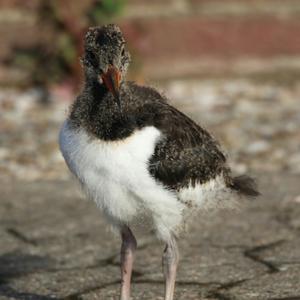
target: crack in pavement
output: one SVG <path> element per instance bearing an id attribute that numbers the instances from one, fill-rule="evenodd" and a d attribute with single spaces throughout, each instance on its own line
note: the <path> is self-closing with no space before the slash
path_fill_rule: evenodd
<path id="1" fill-rule="evenodd" d="M 119 263 L 115 260 L 119 257 L 120 253 L 116 252 L 108 257 L 99 260 L 93 264 L 84 266 L 66 267 L 55 267 L 51 268 L 51 267 L 43 269 L 44 270 L 36 270 L 35 273 L 53 273 L 61 271 L 72 271 L 81 270 L 96 269 L 101 267 L 110 266 L 119 267 Z M 37 242 L 27 238 L 17 230 L 8 227 L 7 231 L 14 236 L 22 241 L 32 245 L 37 246 L 38 244 Z M 137 249 L 142 250 L 146 248 L 154 243 L 155 242 L 151 240 L 140 244 Z M 133 270 L 133 277 L 135 276 L 136 277 L 144 275 L 141 271 Z M 18 273 L 19 277 L 21 277 L 20 273 L 19 275 Z M 24 274 L 26 276 L 27 274 L 28 273 Z M 1 280 L 0 283 L 1 285 Z"/>
<path id="2" fill-rule="evenodd" d="M 14 289 L 9 286 L 4 286 L 0 288 L 0 296 L 10 297 L 9 298 L 9 299 L 28 300 L 57 300 L 59 299 L 51 295 L 47 296 L 48 295 L 44 295 L 33 293 L 24 292 L 18 291 Z"/>
<path id="3" fill-rule="evenodd" d="M 228 290 L 241 284 L 249 280 L 250 280 L 250 278 L 248 279 L 244 279 L 233 281 L 229 281 L 231 282 L 221 284 L 221 285 L 218 289 L 218 290 L 223 289 Z"/>
<path id="4" fill-rule="evenodd" d="M 276 241 L 268 244 L 257 246 L 248 249 L 243 252 L 244 256 L 250 259 L 267 267 L 269 273 L 273 273 L 280 272 L 280 268 L 276 266 L 276 263 L 271 262 L 264 259 L 259 256 L 259 252 L 269 249 L 270 249 L 274 248 L 283 243 L 287 241 L 283 239 Z"/>
<path id="5" fill-rule="evenodd" d="M 214 292 L 212 293 L 208 296 L 215 298 L 219 300 L 232 300 L 232 298 L 219 292 Z"/>
<path id="6" fill-rule="evenodd" d="M 208 294 L 217 298 L 221 300 L 231 300 L 226 296 L 222 295 L 219 291 L 221 289 L 228 289 L 236 286 L 246 281 L 247 279 L 242 280 L 223 283 L 217 282 L 211 281 L 213 282 L 208 282 L 184 281 L 177 281 L 175 286 L 198 286 L 200 287 L 219 286 Z M 107 287 L 115 285 L 120 285 L 121 281 L 119 280 L 113 280 L 115 281 L 108 282 L 104 284 L 91 287 L 82 290 L 72 294 L 66 296 L 58 299 L 61 300 L 78 300 L 82 299 L 82 296 L 88 293 L 95 291 L 99 291 Z M 139 279 L 137 280 L 133 280 L 133 284 L 163 284 L 166 282 L 159 280 L 147 280 Z M 139 277 L 143 275 L 137 276 Z M 219 294 L 219 296 L 216 295 Z"/>
<path id="7" fill-rule="evenodd" d="M 231 300 L 231 297 L 228 296 L 221 293 L 220 290 L 228 290 L 241 284 L 251 279 L 241 279 L 243 280 L 231 281 L 227 283 L 220 284 L 220 286 L 210 292 L 209 291 L 208 297 L 213 297 L 218 299 L 219 300 Z"/>
<path id="8" fill-rule="evenodd" d="M 276 247 L 287 241 L 288 240 L 282 239 L 277 241 L 269 243 L 270 244 L 261 245 L 250 248 L 248 247 L 250 246 L 236 244 L 228 245 L 210 244 L 211 246 L 215 248 L 230 249 L 244 249 L 243 254 L 246 257 L 250 259 L 267 267 L 269 273 L 274 273 L 279 272 L 282 270 L 280 269 L 282 265 L 293 264 L 300 264 L 300 261 L 297 260 L 293 261 L 271 261 L 264 259 L 259 256 L 259 252 L 269 249 L 275 248 Z"/>
<path id="9" fill-rule="evenodd" d="M 241 245 L 227 245 L 222 246 L 216 245 L 212 245 L 213 247 L 228 248 L 238 248 L 243 249 L 244 256 L 267 267 L 269 273 L 279 272 L 280 270 L 276 263 L 267 261 L 259 256 L 260 252 L 269 249 L 274 248 L 286 241 L 282 239 L 268 244 L 256 246 L 248 249 L 247 246 Z M 214 282 L 208 282 L 204 283 L 193 281 L 177 281 L 177 286 L 189 286 L 212 287 L 212 289 L 207 296 L 214 297 L 219 300 L 231 300 L 231 297 L 222 293 L 222 290 L 228 290 L 241 284 L 252 278 L 235 281 L 231 281 L 226 283 Z M 106 266 L 119 266 L 119 264 L 116 260 L 120 253 L 115 253 L 104 259 L 100 260 L 96 263 L 85 267 L 61 268 L 49 269 L 44 271 L 48 272 L 67 271 L 71 270 L 90 269 Z M 82 299 L 82 296 L 93 291 L 99 291 L 108 287 L 116 285 L 120 285 L 120 279 L 90 287 L 86 287 L 81 290 L 60 298 L 56 298 L 59 300 L 78 300 Z M 160 280 L 150 280 L 140 278 L 146 274 L 142 272 L 134 270 L 133 273 L 133 284 L 164 284 L 164 281 Z M 8 227 L 7 231 L 14 236 L 24 242 L 35 246 L 37 245 L 36 241 L 29 239 L 17 230 Z M 153 241 L 148 241 L 138 247 L 140 250 L 152 245 L 155 242 Z M 295 300 L 300 298 L 296 296 L 291 297 L 271 299 L 274 300 Z"/>
<path id="10" fill-rule="evenodd" d="M 298 300 L 300 299 L 300 295 L 295 295 L 297 296 L 292 296 L 277 298 L 271 298 L 268 300 Z"/>
<path id="11" fill-rule="evenodd" d="M 58 299 L 61 300 L 80 300 L 83 295 L 91 292 L 103 289 L 107 287 L 112 286 L 117 284 L 120 285 L 121 283 L 120 279 L 118 279 L 101 285 L 93 286 L 95 287 L 90 287 L 74 293 Z M 114 260 L 119 256 L 119 253 L 116 253 L 105 259 L 101 260 L 101 266 L 118 266 L 119 268 L 119 263 Z M 137 249 L 141 250 L 146 248 L 155 242 L 152 240 L 148 242 L 143 243 L 145 244 L 139 245 Z M 132 273 L 132 278 L 138 278 L 144 275 L 144 273 L 139 271 L 133 270 Z M 89 266 L 90 269 L 95 268 L 100 266 L 100 264 L 95 265 Z M 133 281 L 134 284 L 137 281 Z"/>
<path id="12" fill-rule="evenodd" d="M 29 244 L 33 246 L 37 246 L 37 242 L 34 240 L 27 237 L 20 231 L 14 228 L 6 228 L 6 232 L 15 238 L 27 244 Z"/>
<path id="13" fill-rule="evenodd" d="M 82 299 L 81 296 L 88 293 L 106 288 L 107 287 L 112 286 L 118 284 L 118 285 L 121 283 L 120 280 L 117 280 L 109 282 L 99 285 L 96 286 L 83 289 L 82 290 L 68 295 L 60 298 L 57 299 L 59 300 L 78 300 Z"/>

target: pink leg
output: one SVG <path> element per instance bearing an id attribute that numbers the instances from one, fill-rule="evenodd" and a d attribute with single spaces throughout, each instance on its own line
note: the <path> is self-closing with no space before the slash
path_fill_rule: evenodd
<path id="1" fill-rule="evenodd" d="M 163 270 L 165 278 L 165 300 L 173 300 L 175 286 L 176 274 L 179 258 L 179 254 L 175 238 L 174 237 L 167 245 L 164 251 L 163 258 Z"/>
<path id="2" fill-rule="evenodd" d="M 136 239 L 129 228 L 130 227 L 124 226 L 121 231 L 122 242 L 121 251 L 121 293 L 120 300 L 129 300 L 130 298 L 130 290 L 131 278 L 133 266 L 134 255 L 137 245 Z"/>

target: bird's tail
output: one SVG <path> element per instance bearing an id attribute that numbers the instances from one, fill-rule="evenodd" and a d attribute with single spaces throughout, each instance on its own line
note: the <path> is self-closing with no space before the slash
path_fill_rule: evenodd
<path id="1" fill-rule="evenodd" d="M 259 190 L 258 192 L 256 181 L 252 178 L 246 175 L 243 175 L 239 176 L 232 178 L 232 181 L 230 185 L 230 188 L 241 194 L 245 196 L 252 197 L 256 197 L 260 195 Z"/>

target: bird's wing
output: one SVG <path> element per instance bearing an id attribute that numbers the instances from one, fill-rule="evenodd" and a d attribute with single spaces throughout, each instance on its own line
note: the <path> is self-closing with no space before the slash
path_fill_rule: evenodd
<path id="1" fill-rule="evenodd" d="M 140 127 L 147 126 L 154 126 L 160 130 L 164 136 L 156 146 L 155 151 L 149 162 L 149 171 L 158 181 L 172 189 L 177 189 L 190 183 L 194 184 L 198 182 L 203 183 L 215 177 L 222 172 L 228 172 L 225 155 L 223 154 L 217 141 L 204 129 L 198 125 L 188 117 L 167 103 L 163 97 L 157 93 L 152 95 L 155 99 L 145 103 L 137 111 L 137 122 Z"/>

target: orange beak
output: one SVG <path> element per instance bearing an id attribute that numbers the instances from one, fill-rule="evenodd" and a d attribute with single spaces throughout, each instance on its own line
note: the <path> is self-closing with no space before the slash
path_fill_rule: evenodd
<path id="1" fill-rule="evenodd" d="M 121 75 L 120 71 L 115 67 L 111 65 L 110 65 L 106 73 L 102 74 L 101 77 L 102 80 L 107 89 L 111 92 L 115 99 L 120 109 L 121 109 L 120 96 L 119 92 Z"/>

